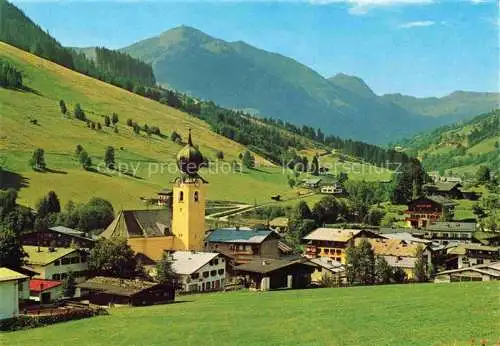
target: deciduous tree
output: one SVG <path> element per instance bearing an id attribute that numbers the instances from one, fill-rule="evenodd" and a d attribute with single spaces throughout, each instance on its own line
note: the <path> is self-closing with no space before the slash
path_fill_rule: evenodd
<path id="1" fill-rule="evenodd" d="M 46 169 L 46 164 L 44 154 L 44 150 L 40 148 L 37 148 L 33 153 L 30 163 L 31 167 L 36 170 L 42 171 Z"/>
<path id="2" fill-rule="evenodd" d="M 61 99 L 59 102 L 60 110 L 62 114 L 66 115 L 67 111 L 67 108 L 65 103 L 64 100 Z"/>
<path id="3" fill-rule="evenodd" d="M 114 238 L 112 239 L 103 239 L 98 241 L 93 249 L 91 250 L 89 258 L 89 267 L 93 273 L 99 275 L 126 278 L 130 278 L 134 276 L 136 266 L 136 262 L 133 251 L 127 243 L 126 239 Z"/>
<path id="4" fill-rule="evenodd" d="M 23 265 L 23 259 L 25 256 L 20 240 L 17 234 L 11 230 L 7 229 L 0 229 L 0 267 L 19 268 Z"/>
<path id="5" fill-rule="evenodd" d="M 104 157 L 104 160 L 107 168 L 108 167 L 110 169 L 114 169 L 115 165 L 115 155 L 114 148 L 110 146 L 109 145 L 106 149 Z"/>

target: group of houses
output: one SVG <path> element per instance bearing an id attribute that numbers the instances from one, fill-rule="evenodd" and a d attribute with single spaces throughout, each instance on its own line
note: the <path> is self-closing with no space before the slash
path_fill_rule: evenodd
<path id="1" fill-rule="evenodd" d="M 160 191 L 157 201 L 164 208 L 148 210 L 122 210 L 97 239 L 79 231 L 59 226 L 36 232 L 23 234 L 21 241 L 26 254 L 25 265 L 17 271 L 0 267 L 0 319 L 16 316 L 26 301 L 49 304 L 64 297 L 63 281 L 71 274 L 77 285 L 73 297 L 101 305 L 112 304 L 144 305 L 174 300 L 175 293 L 185 293 L 219 291 L 234 286 L 257 290 L 301 288 L 330 279 L 339 285 L 346 283 L 346 249 L 365 239 L 370 243 L 375 255 L 383 257 L 392 268 L 402 268 L 408 280 L 414 279 L 417 256 L 421 256 L 429 265 L 439 258 L 447 270 L 436 275 L 436 281 L 485 280 L 500 278 L 498 243 L 483 244 L 474 239 L 475 225 L 471 224 L 438 221 L 447 208 L 454 207 L 438 190 L 434 196 L 417 199 L 408 205 L 407 218 L 409 229 L 385 229 L 377 230 L 361 229 L 317 228 L 303 238 L 304 254 L 297 254 L 281 237 L 288 229 L 288 220 L 284 218 L 275 219 L 266 229 L 234 228 L 206 229 L 205 216 L 206 180 L 199 175 L 198 170 L 203 161 L 203 156 L 193 144 L 190 134 L 187 145 L 178 153 L 177 163 L 181 173 L 171 188 Z M 88 257 L 98 238 L 105 239 L 124 238 L 151 279 L 141 280 L 96 276 L 89 272 Z M 166 259 L 178 277 L 178 286 L 162 284 L 157 281 L 156 263 Z M 334 194 L 343 193 L 342 186 L 335 182 L 321 187 L 323 193 Z M 321 179 L 303 183 L 319 188 Z M 451 191 L 455 193 L 456 184 Z"/>

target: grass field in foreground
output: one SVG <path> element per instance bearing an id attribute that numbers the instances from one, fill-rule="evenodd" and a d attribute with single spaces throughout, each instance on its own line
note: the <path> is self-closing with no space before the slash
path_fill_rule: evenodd
<path id="1" fill-rule="evenodd" d="M 477 344 L 486 338 L 491 346 L 500 340 L 498 295 L 500 287 L 499 283 L 457 283 L 445 284 L 396 285 L 369 287 L 280 291 L 261 293 L 243 292 L 221 293 L 177 297 L 178 304 L 136 308 L 115 308 L 110 310 L 110 315 L 55 325 L 43 328 L 4 334 L 0 336 L 7 345 L 30 345 L 42 343 L 46 345 L 275 345 L 431 345 L 470 345 L 472 340 Z"/>

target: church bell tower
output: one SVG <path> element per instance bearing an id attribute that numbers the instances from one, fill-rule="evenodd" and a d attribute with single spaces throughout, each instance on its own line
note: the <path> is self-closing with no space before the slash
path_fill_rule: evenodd
<path id="1" fill-rule="evenodd" d="M 181 246 L 186 250 L 202 250 L 204 246 L 205 222 L 205 211 L 206 181 L 197 173 L 204 161 L 202 154 L 192 143 L 191 130 L 189 130 L 188 143 L 177 155 L 177 164 L 180 171 L 180 175 L 176 180 L 173 187 L 172 226 L 172 231 L 174 235 L 182 244 Z"/>

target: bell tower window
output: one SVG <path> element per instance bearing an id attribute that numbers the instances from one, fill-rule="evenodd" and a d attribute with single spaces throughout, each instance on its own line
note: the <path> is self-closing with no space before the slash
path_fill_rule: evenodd
<path id="1" fill-rule="evenodd" d="M 184 194 L 183 191 L 180 191 L 179 194 L 179 201 L 182 202 L 184 198 Z"/>
<path id="2" fill-rule="evenodd" d="M 194 201 L 197 202 L 198 202 L 199 198 L 199 194 L 198 191 L 195 191 L 194 194 Z"/>

